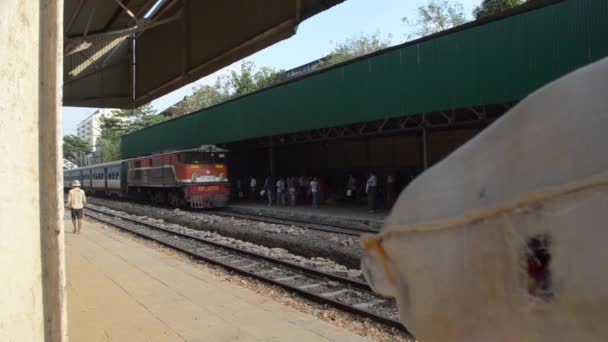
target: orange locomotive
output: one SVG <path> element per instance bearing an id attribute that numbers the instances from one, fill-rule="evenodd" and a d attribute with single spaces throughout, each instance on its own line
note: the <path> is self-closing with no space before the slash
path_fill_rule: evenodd
<path id="1" fill-rule="evenodd" d="M 127 196 L 151 201 L 157 203 L 166 203 L 178 207 L 188 205 L 193 208 L 204 208 L 223 207 L 228 204 L 230 188 L 228 178 L 226 159 L 227 150 L 212 146 L 203 146 L 199 148 L 134 158 L 126 160 L 127 178 Z"/>

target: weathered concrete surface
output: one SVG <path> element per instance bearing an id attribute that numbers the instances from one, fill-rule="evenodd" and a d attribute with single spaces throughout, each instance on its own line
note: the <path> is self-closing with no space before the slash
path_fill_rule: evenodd
<path id="1" fill-rule="evenodd" d="M 0 156 L 0 187 L 0 236 L 0 277 L 2 281 L 0 288 L 0 341 L 44 341 L 42 263 L 40 233 L 38 124 L 39 38 L 39 1 L 30 0 L 14 1 L 0 1 Z"/>
<path id="2" fill-rule="evenodd" d="M 200 268 L 132 240 L 123 237 L 88 220 L 81 235 L 66 235 L 66 250 L 70 323 L 69 332 L 71 341 L 291 341 L 365 341 L 364 338 L 283 305 L 247 289 L 222 280 Z"/>

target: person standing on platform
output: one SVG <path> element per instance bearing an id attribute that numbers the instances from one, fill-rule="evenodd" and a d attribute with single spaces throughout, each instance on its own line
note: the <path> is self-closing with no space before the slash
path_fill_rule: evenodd
<path id="1" fill-rule="evenodd" d="M 284 205 L 285 205 L 285 188 L 286 190 L 285 182 L 284 178 L 279 177 L 279 178 L 276 184 L 277 190 L 277 204 Z"/>
<path id="2" fill-rule="evenodd" d="M 300 200 L 300 201 L 304 201 L 306 196 L 306 190 L 307 184 L 303 175 L 298 178 L 298 193 L 297 195 Z"/>
<path id="3" fill-rule="evenodd" d="M 270 176 L 269 175 L 266 179 L 264 186 L 263 191 L 267 197 L 268 201 L 268 205 L 273 205 L 274 199 L 274 187 L 275 189 L 274 179 Z M 262 196 L 264 195 L 263 193 Z"/>
<path id="4" fill-rule="evenodd" d="M 377 193 L 377 179 L 376 174 L 372 171 L 367 181 L 366 186 L 366 191 L 368 198 L 368 207 L 370 212 L 373 213 L 376 211 L 375 204 Z"/>
<path id="5" fill-rule="evenodd" d="M 250 201 L 254 202 L 256 198 L 256 194 L 257 182 L 255 178 L 255 177 L 252 176 L 250 179 L 250 188 L 249 197 Z"/>
<path id="6" fill-rule="evenodd" d="M 312 207 L 314 208 L 318 208 L 319 200 L 319 184 L 318 180 L 315 176 L 310 183 L 310 192 L 312 196 Z"/>
<path id="7" fill-rule="evenodd" d="M 289 177 L 287 180 L 288 193 L 289 197 L 289 205 L 293 207 L 294 206 L 296 205 L 296 195 L 297 197 L 296 187 L 297 181 L 295 177 Z"/>
<path id="8" fill-rule="evenodd" d="M 71 182 L 72 189 L 68 192 L 67 206 L 71 211 L 71 216 L 75 234 L 79 234 L 82 228 L 83 222 L 84 208 L 84 204 L 86 204 L 86 196 L 84 191 L 80 187 L 80 180 L 75 180 Z"/>
<path id="9" fill-rule="evenodd" d="M 242 185 L 241 179 L 237 179 L 236 186 L 237 190 L 235 195 L 235 199 L 240 200 L 244 197 Z"/>
<path id="10" fill-rule="evenodd" d="M 391 174 L 389 174 L 386 179 L 385 201 L 386 205 L 388 209 L 391 209 L 395 201 L 396 195 L 396 188 L 395 177 Z"/>
<path id="11" fill-rule="evenodd" d="M 323 203 L 323 202 L 326 198 L 325 199 L 327 189 L 326 184 L 324 178 L 318 178 L 318 204 Z"/>
<path id="12" fill-rule="evenodd" d="M 347 184 L 347 186 L 346 195 L 349 200 L 353 202 L 356 202 L 356 197 L 357 185 L 356 178 L 351 174 L 348 179 Z"/>

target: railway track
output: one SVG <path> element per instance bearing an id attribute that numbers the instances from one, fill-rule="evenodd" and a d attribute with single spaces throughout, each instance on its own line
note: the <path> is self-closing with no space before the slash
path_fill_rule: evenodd
<path id="1" fill-rule="evenodd" d="M 228 270 L 284 288 L 316 302 L 329 305 L 356 314 L 408 332 L 398 320 L 398 310 L 393 300 L 382 297 L 372 292 L 368 285 L 362 282 L 259 254 L 224 245 L 185 233 L 177 232 L 153 223 L 140 221 L 114 212 L 106 212 L 97 208 L 87 207 L 86 215 L 94 219 L 179 251 L 191 257 L 221 266 Z"/>
<path id="2" fill-rule="evenodd" d="M 248 214 L 233 211 L 229 209 L 217 209 L 209 212 L 211 214 L 226 217 L 231 217 L 268 223 L 292 226 L 326 232 L 342 234 L 352 236 L 359 236 L 364 233 L 378 233 L 378 230 L 374 229 L 357 228 L 335 225 L 324 224 L 315 222 L 311 222 L 300 219 L 279 217 L 275 216 Z"/>
<path id="3" fill-rule="evenodd" d="M 273 216 L 254 214 L 250 214 L 233 211 L 229 207 L 222 209 L 213 209 L 203 212 L 211 215 L 215 215 L 225 217 L 230 217 L 267 223 L 291 226 L 320 231 L 340 234 L 357 237 L 365 233 L 378 233 L 378 229 L 369 228 L 369 229 L 357 227 L 350 227 L 343 225 L 329 224 L 325 224 L 317 222 L 310 222 L 302 219 Z M 193 212 L 201 212 L 200 209 L 180 208 L 182 210 Z M 160 207 L 168 209 L 174 207 L 164 206 L 161 205 Z M 122 199 L 121 202 L 130 202 L 132 201 Z M 134 202 L 132 203 L 143 204 L 140 202 Z M 103 199 L 108 200 L 108 198 L 104 198 Z"/>

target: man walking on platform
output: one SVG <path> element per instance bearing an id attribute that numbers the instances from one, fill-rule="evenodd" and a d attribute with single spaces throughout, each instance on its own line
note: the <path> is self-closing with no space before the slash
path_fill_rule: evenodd
<path id="1" fill-rule="evenodd" d="M 66 207 L 70 209 L 71 211 L 72 222 L 74 227 L 74 233 L 79 235 L 82 228 L 82 224 L 84 211 L 84 204 L 86 204 L 86 198 L 85 193 L 80 187 L 80 180 L 74 180 L 71 184 L 72 188 L 69 192 Z"/>
<path id="2" fill-rule="evenodd" d="M 366 186 L 366 192 L 368 196 L 368 206 L 371 213 L 374 213 L 376 208 L 375 209 L 375 204 L 377 193 L 377 178 L 373 170 L 370 174 L 370 176 L 367 181 Z"/>

